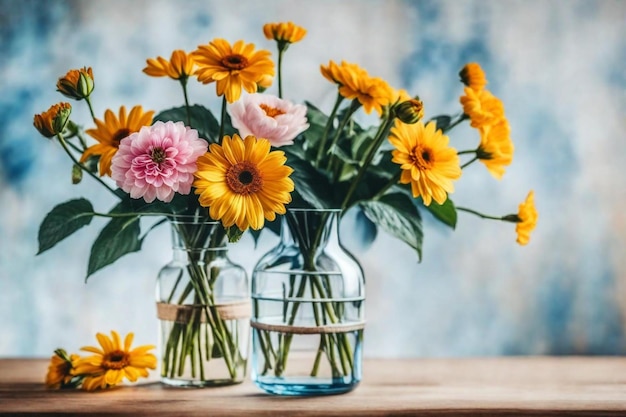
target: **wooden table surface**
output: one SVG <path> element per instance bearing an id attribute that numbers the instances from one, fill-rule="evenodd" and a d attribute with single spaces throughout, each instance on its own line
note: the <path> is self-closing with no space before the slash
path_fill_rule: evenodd
<path id="1" fill-rule="evenodd" d="M 167 388 L 158 382 L 155 372 L 151 380 L 91 394 L 80 390 L 47 391 L 42 383 L 49 362 L 45 359 L 0 359 L 0 415 L 45 415 L 205 416 L 343 416 L 392 416 L 396 415 L 435 416 L 626 416 L 626 357 L 505 357 L 499 358 L 445 359 L 367 359 L 364 363 L 364 378 L 360 385 L 348 394 L 320 397 L 278 397 L 265 394 L 248 380 L 236 386 L 198 389 Z"/>

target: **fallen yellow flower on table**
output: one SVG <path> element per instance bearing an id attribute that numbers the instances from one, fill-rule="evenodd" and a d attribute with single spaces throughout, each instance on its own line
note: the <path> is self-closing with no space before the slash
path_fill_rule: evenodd
<path id="1" fill-rule="evenodd" d="M 64 349 L 57 349 L 51 359 L 45 381 L 47 387 L 52 389 L 67 388 L 74 388 L 79 386 L 88 391 L 109 388 L 122 383 L 125 377 L 132 382 L 137 381 L 139 377 L 148 377 L 148 369 L 156 369 L 157 363 L 156 355 L 147 352 L 154 349 L 154 345 L 143 345 L 130 350 L 134 336 L 132 332 L 125 337 L 123 344 L 119 335 L 116 331 L 111 331 L 111 337 L 101 333 L 95 335 L 101 347 L 91 346 L 85 346 L 80 349 L 94 354 L 83 358 L 74 354 L 68 356 Z"/>

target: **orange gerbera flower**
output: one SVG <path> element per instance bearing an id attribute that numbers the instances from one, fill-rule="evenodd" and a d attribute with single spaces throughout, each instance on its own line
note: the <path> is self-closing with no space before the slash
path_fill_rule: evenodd
<path id="1" fill-rule="evenodd" d="M 242 41 L 237 41 L 232 47 L 225 39 L 216 39 L 205 45 L 200 45 L 193 55 L 199 68 L 195 72 L 199 81 L 205 84 L 216 82 L 216 91 L 218 96 L 224 95 L 227 102 L 231 103 L 239 99 L 242 89 L 250 93 L 257 92 L 259 84 L 267 85 L 268 76 L 274 77 L 274 64 L 270 57 L 270 52 L 266 50 L 255 51 L 255 44 L 246 44 Z"/>
<path id="2" fill-rule="evenodd" d="M 285 22 L 281 23 L 268 23 L 263 26 L 263 31 L 266 38 L 270 40 L 275 40 L 281 43 L 294 43 L 303 39 L 307 32 L 304 28 L 294 24 L 293 22 Z"/>
<path id="3" fill-rule="evenodd" d="M 470 126 L 477 128 L 495 124 L 504 117 L 504 107 L 502 102 L 498 98 L 494 96 L 487 90 L 477 91 L 469 87 L 464 88 L 465 95 L 460 97 L 460 101 L 463 107 L 464 112 L 470 119 Z"/>
<path id="4" fill-rule="evenodd" d="M 91 146 L 85 150 L 79 162 L 85 162 L 90 156 L 99 156 L 99 170 L 100 176 L 111 175 L 111 160 L 118 150 L 120 141 L 131 134 L 139 131 L 141 127 L 151 125 L 153 119 L 154 111 L 144 112 L 141 106 L 137 106 L 133 107 L 128 115 L 124 106 L 120 106 L 118 118 L 110 109 L 105 112 L 104 121 L 97 119 L 95 121 L 97 128 L 86 130 L 86 132 L 100 143 Z"/>
<path id="5" fill-rule="evenodd" d="M 355 64 L 343 62 L 339 66 L 331 60 L 327 66 L 321 66 L 320 70 L 323 76 L 330 81 L 339 85 L 339 93 L 344 97 L 348 99 L 356 99 L 363 105 L 364 111 L 369 115 L 374 108 L 381 115 L 383 108 L 395 100 L 398 95 L 385 81 L 380 78 L 370 77 L 367 71 Z"/>
<path id="6" fill-rule="evenodd" d="M 526 245 L 530 239 L 530 233 L 535 229 L 538 218 L 538 213 L 535 207 L 534 200 L 534 192 L 531 190 L 528 194 L 525 201 L 519 205 L 518 216 L 520 220 L 516 225 L 517 241 L 520 245 Z"/>
<path id="7" fill-rule="evenodd" d="M 59 389 L 77 386 L 72 380 L 76 377 L 73 373 L 73 362 L 79 359 L 79 355 L 73 354 L 69 355 L 62 349 L 56 349 L 50 361 L 45 379 L 45 384 L 48 389 Z"/>
<path id="8" fill-rule="evenodd" d="M 512 161 L 514 150 L 514 146 L 510 136 L 510 128 L 507 120 L 503 117 L 497 124 L 485 126 L 479 129 L 481 137 L 480 144 L 477 151 L 477 156 L 495 178 L 501 179 L 505 171 L 504 167 L 509 165 Z"/>
<path id="9" fill-rule="evenodd" d="M 459 74 L 462 82 L 467 86 L 478 92 L 484 89 L 488 82 L 485 74 L 480 65 L 477 63 L 472 62 L 465 65 Z"/>
<path id="10" fill-rule="evenodd" d="M 439 204 L 443 204 L 447 198 L 447 194 L 454 191 L 453 180 L 460 178 L 462 172 L 460 167 L 458 154 L 455 149 L 448 146 L 449 138 L 436 128 L 436 122 L 429 122 L 425 127 L 422 121 L 412 124 L 406 124 L 398 121 L 391 130 L 389 139 L 396 149 L 392 151 L 392 161 L 400 165 L 402 170 L 400 184 L 411 184 L 412 193 L 414 197 L 422 196 L 424 205 L 428 206 L 433 199 Z"/>
<path id="11" fill-rule="evenodd" d="M 259 231 L 264 225 L 264 219 L 274 221 L 277 213 L 283 215 L 286 211 L 285 205 L 292 201 L 290 193 L 294 190 L 294 183 L 288 176 L 294 171 L 291 167 L 284 165 L 287 159 L 283 151 L 272 151 L 269 140 L 248 136 L 243 140 L 236 134 L 232 137 L 224 136 L 221 145 L 211 144 L 208 152 L 197 160 L 198 169 L 194 183 L 201 205 L 209 208 L 209 217 L 221 221 L 225 227 L 236 226 L 243 231 L 249 228 Z"/>
<path id="12" fill-rule="evenodd" d="M 143 69 L 143 72 L 150 76 L 158 77 L 167 76 L 175 80 L 186 79 L 193 73 L 195 62 L 192 54 L 188 54 L 183 50 L 174 50 L 169 61 L 159 55 L 156 59 L 147 59 L 147 67 Z"/>

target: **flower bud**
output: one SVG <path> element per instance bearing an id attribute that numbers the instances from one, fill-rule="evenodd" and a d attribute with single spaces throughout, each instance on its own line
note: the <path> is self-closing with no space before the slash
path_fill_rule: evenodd
<path id="1" fill-rule="evenodd" d="M 67 97 L 78 100 L 89 97 L 94 88 L 94 82 L 92 70 L 93 69 L 84 67 L 81 69 L 75 69 L 71 70 L 63 77 L 58 79 L 57 86 L 57 90 Z"/>
<path id="2" fill-rule="evenodd" d="M 522 221 L 522 219 L 516 214 L 510 214 L 502 217 L 502 220 L 505 221 L 514 223 L 518 223 Z"/>
<path id="3" fill-rule="evenodd" d="M 486 76 L 484 72 L 478 63 L 467 63 L 462 69 L 459 73 L 460 78 L 463 83 L 467 86 L 473 89 L 478 92 L 484 89 L 488 82 Z"/>
<path id="4" fill-rule="evenodd" d="M 396 117 L 404 123 L 409 124 L 413 124 L 417 122 L 422 119 L 424 113 L 423 108 L 423 102 L 416 97 L 415 99 L 411 99 L 402 102 L 397 105 L 394 110 Z"/>
<path id="5" fill-rule="evenodd" d="M 50 138 L 62 132 L 69 119 L 71 112 L 71 107 L 69 103 L 62 102 L 52 106 L 45 112 L 41 114 L 36 114 L 34 117 L 34 126 L 43 136 Z"/>
<path id="6" fill-rule="evenodd" d="M 272 85 L 273 81 L 273 77 L 269 75 L 266 74 L 262 76 L 262 78 L 257 81 L 257 92 L 261 93 L 263 92 Z"/>

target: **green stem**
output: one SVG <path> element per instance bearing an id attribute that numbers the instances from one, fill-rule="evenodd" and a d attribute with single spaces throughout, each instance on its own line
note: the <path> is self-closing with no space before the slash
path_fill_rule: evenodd
<path id="1" fill-rule="evenodd" d="M 188 77 L 184 76 L 179 79 L 180 82 L 183 90 L 186 111 L 187 121 L 187 126 L 191 127 L 191 120 L 190 107 L 188 98 L 187 85 Z"/>
<path id="2" fill-rule="evenodd" d="M 262 351 L 264 356 L 264 369 L 260 374 L 265 375 L 269 369 L 272 369 L 270 354 L 270 349 L 265 342 L 264 337 L 266 337 L 267 333 L 266 331 L 258 329 L 254 329 L 260 345 Z M 269 345 L 271 348 L 271 343 Z"/>
<path id="3" fill-rule="evenodd" d="M 349 203 L 351 198 L 373 159 L 383 141 L 387 138 L 387 134 L 394 120 L 394 116 L 387 116 L 387 118 L 381 125 L 365 158 L 363 163 L 360 168 L 355 179 L 351 181 L 350 187 L 341 205 L 342 213 L 349 207 Z"/>
<path id="4" fill-rule="evenodd" d="M 288 354 L 290 349 L 291 342 L 293 338 L 293 334 L 290 333 L 286 335 L 283 341 L 283 346 L 279 346 L 279 353 L 280 359 L 276 365 L 275 372 L 277 376 L 280 376 L 284 370 L 286 366 Z M 289 320 L 287 325 L 293 325 L 299 308 L 300 302 L 294 302 Z M 296 298 L 300 298 L 303 296 L 306 286 L 306 281 L 302 276 L 296 296 Z"/>
<path id="5" fill-rule="evenodd" d="M 318 151 L 315 163 L 315 166 L 319 166 L 320 162 L 326 151 L 325 145 L 329 134 L 332 128 L 335 117 L 339 107 L 345 97 L 338 93 L 334 106 L 328 119 L 321 139 L 318 147 Z"/>
<path id="6" fill-rule="evenodd" d="M 281 48 L 279 44 L 278 51 L 278 96 L 281 100 L 283 96 L 282 91 L 282 61 L 283 55 L 285 48 Z"/>
<path id="7" fill-rule="evenodd" d="M 93 109 L 92 104 L 89 97 L 85 97 L 85 100 L 88 106 L 90 113 L 91 117 L 95 124 L 96 121 L 96 118 Z"/>
<path id="8" fill-rule="evenodd" d="M 468 166 L 479 159 L 478 156 L 476 156 L 470 160 L 462 165 L 461 168 L 462 169 L 466 168 Z"/>
<path id="9" fill-rule="evenodd" d="M 319 370 L 319 366 L 324 349 L 324 339 L 323 335 L 320 335 L 320 341 L 317 352 L 315 358 L 313 367 L 311 371 L 310 376 L 316 376 Z"/>
<path id="10" fill-rule="evenodd" d="M 78 146 L 71 142 L 66 141 L 66 144 L 76 152 L 79 153 L 83 153 L 84 149 L 80 149 Z M 86 145 L 83 141 L 84 139 L 79 136 L 79 138 L 81 142 L 81 144 Z"/>
<path id="11" fill-rule="evenodd" d="M 107 189 L 113 194 L 117 197 L 120 198 L 115 191 L 98 176 L 96 175 L 88 169 L 81 163 L 77 160 L 71 152 L 63 136 L 60 133 L 56 135 L 61 145 L 70 158 L 74 163 L 76 165 L 80 167 L 83 171 L 87 173 L 93 178 Z"/>
<path id="12" fill-rule="evenodd" d="M 224 126 L 226 118 L 226 109 L 227 103 L 225 95 L 223 97 L 221 109 L 220 125 L 218 138 L 217 139 L 217 144 L 221 144 L 223 136 L 224 136 Z"/>
<path id="13" fill-rule="evenodd" d="M 373 200 L 377 200 L 381 198 L 386 192 L 386 191 L 394 185 L 397 184 L 400 179 L 401 175 L 401 171 L 399 171 L 374 195 Z"/>
<path id="14" fill-rule="evenodd" d="M 466 120 L 469 120 L 469 116 L 467 114 L 463 113 L 456 119 L 456 120 L 447 126 L 442 130 L 444 134 L 445 133 L 449 131 L 459 124 Z"/>
<path id="15" fill-rule="evenodd" d="M 329 147 L 330 155 L 328 159 L 327 168 L 328 170 L 332 166 L 334 159 L 332 150 L 336 145 L 343 130 L 347 124 L 350 120 L 352 116 L 358 109 L 362 105 L 355 98 L 351 103 L 346 113 L 340 123 Z"/>
<path id="16" fill-rule="evenodd" d="M 502 216 L 496 216 L 486 215 L 482 213 L 475 211 L 475 210 L 464 207 L 457 206 L 456 209 L 458 211 L 463 211 L 477 216 L 484 219 L 496 220 L 500 220 L 505 221 L 506 219 Z"/>

